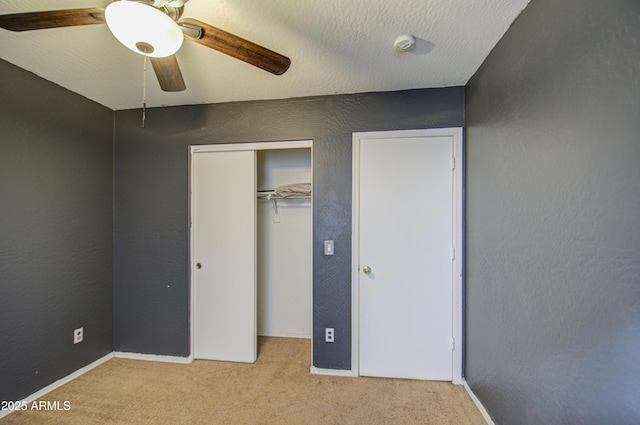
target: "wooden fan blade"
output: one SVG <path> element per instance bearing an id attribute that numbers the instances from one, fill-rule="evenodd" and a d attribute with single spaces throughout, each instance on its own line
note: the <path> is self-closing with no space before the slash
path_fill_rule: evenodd
<path id="1" fill-rule="evenodd" d="M 189 18 L 185 18 L 179 22 L 180 25 L 196 27 L 202 30 L 201 38 L 195 38 L 185 33 L 185 37 L 200 44 L 219 51 L 276 75 L 280 75 L 287 71 L 291 62 L 289 58 L 242 38 L 197 20 Z"/>
<path id="2" fill-rule="evenodd" d="M 18 32 L 52 28 L 96 24 L 101 24 L 105 23 L 104 14 L 104 9 L 100 8 L 86 8 L 84 9 L 75 9 L 22 13 L 3 15 L 0 16 L 0 27 L 9 30 Z"/>
<path id="3" fill-rule="evenodd" d="M 177 60 L 176 55 L 160 58 L 150 58 L 152 64 L 160 86 L 163 91 L 171 92 L 184 91 L 186 88 Z"/>

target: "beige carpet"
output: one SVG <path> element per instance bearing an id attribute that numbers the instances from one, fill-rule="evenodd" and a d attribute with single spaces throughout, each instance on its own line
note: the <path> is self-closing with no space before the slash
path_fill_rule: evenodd
<path id="1" fill-rule="evenodd" d="M 112 359 L 68 384 L 46 395 L 42 400 L 71 404 L 69 411 L 39 411 L 31 410 L 13 413 L 0 420 L 0 425 L 19 424 L 222 424 L 435 424 L 439 425 L 454 424 L 485 425 L 485 421 L 463 388 L 450 383 L 392 379 L 336 377 L 310 374 L 310 340 L 275 338 L 260 338 L 258 362 L 252 365 L 198 360 L 188 365 L 121 359 Z"/>

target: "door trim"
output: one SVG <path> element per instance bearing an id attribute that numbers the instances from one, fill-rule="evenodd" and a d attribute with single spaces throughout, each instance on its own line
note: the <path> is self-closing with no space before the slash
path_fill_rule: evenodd
<path id="1" fill-rule="evenodd" d="M 351 376 L 360 376 L 359 363 L 359 274 L 358 268 L 359 248 L 359 206 L 360 146 L 363 139 L 374 139 L 448 136 L 453 138 L 454 167 L 453 172 L 453 219 L 454 225 L 453 236 L 454 252 L 452 266 L 453 290 L 453 318 L 452 353 L 453 359 L 452 382 L 459 385 L 463 384 L 462 373 L 463 351 L 463 303 L 462 299 L 463 289 L 463 277 L 462 273 L 463 259 L 463 131 L 461 127 L 449 128 L 367 132 L 357 132 L 352 134 L 352 242 L 351 307 L 352 329 Z"/>
<path id="2" fill-rule="evenodd" d="M 313 140 L 300 140 L 298 141 L 284 141 L 262 142 L 237 143 L 219 144 L 195 145 L 189 145 L 189 220 L 188 224 L 189 228 L 189 280 L 190 284 L 189 305 L 190 310 L 189 314 L 190 340 L 190 358 L 194 359 L 194 289 L 195 289 L 193 272 L 195 265 L 193 256 L 194 250 L 193 219 L 193 198 L 192 189 L 194 176 L 193 171 L 192 162 L 194 154 L 204 152 L 249 151 L 287 149 L 308 148 L 311 150 L 311 173 L 313 182 Z M 313 330 L 313 289 L 312 292 L 311 326 Z M 311 252 L 312 264 L 313 271 L 313 252 Z M 313 355 L 313 347 L 312 345 L 311 356 Z M 311 230 L 313 239 L 313 225 Z M 313 358 L 311 358 L 311 364 L 313 364 Z M 313 345 L 313 337 L 311 340 Z"/>

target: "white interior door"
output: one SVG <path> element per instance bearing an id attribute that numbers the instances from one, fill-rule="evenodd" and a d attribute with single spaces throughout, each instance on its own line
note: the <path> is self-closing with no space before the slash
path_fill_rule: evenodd
<path id="1" fill-rule="evenodd" d="M 194 358 L 254 363 L 257 354 L 256 315 L 256 151 L 227 151 L 222 152 L 197 152 L 192 155 L 192 184 L 193 250 L 192 254 L 193 292 L 193 340 Z"/>
<path id="2" fill-rule="evenodd" d="M 454 211 L 452 158 L 454 145 L 452 137 L 439 136 L 435 137 L 402 137 L 361 139 L 359 143 L 358 233 L 359 319 L 359 371 L 360 375 L 452 381 L 453 286 L 452 249 L 454 245 Z"/>

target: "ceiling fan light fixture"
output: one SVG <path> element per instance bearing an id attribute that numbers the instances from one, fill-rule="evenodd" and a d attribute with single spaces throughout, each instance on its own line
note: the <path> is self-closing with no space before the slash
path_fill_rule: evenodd
<path id="1" fill-rule="evenodd" d="M 166 57 L 175 54 L 181 46 L 184 39 L 183 33 L 175 21 L 161 11 L 150 5 L 133 1 L 121 0 L 109 4 L 105 10 L 105 19 L 110 30 L 120 42 L 134 52 L 141 54 L 146 54 L 151 57 Z"/>

